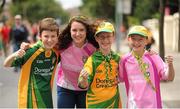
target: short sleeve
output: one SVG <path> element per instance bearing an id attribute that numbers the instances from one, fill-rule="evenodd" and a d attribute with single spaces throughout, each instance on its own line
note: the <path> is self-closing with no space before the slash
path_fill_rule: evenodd
<path id="1" fill-rule="evenodd" d="M 33 54 L 37 49 L 32 48 L 34 49 L 31 48 L 27 50 L 26 51 L 26 52 L 24 56 L 20 58 L 17 58 L 13 61 L 11 66 L 13 67 L 14 65 L 14 67 L 19 66 L 20 66 L 20 67 L 26 63 L 26 62 Z"/>
<path id="2" fill-rule="evenodd" d="M 18 67 L 19 65 L 19 67 L 23 65 L 23 57 L 21 58 L 15 58 L 15 60 L 13 61 L 11 66 L 14 67 Z"/>
<path id="3" fill-rule="evenodd" d="M 168 77 L 168 66 L 167 65 L 162 59 L 159 55 L 155 55 L 154 54 L 153 59 L 155 62 L 158 72 L 159 75 L 161 80 L 166 80 Z"/>

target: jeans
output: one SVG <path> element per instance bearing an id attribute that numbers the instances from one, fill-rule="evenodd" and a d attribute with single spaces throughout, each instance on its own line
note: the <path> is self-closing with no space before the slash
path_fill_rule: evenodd
<path id="1" fill-rule="evenodd" d="M 57 103 L 57 107 L 60 108 L 75 108 L 76 105 L 76 108 L 85 108 L 86 106 L 86 92 L 88 91 L 76 91 L 63 88 L 59 86 L 57 86 L 57 92 L 58 96 L 57 99 L 58 99 Z"/>

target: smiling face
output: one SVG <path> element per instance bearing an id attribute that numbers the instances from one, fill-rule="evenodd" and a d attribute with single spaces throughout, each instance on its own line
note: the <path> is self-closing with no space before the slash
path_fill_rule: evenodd
<path id="1" fill-rule="evenodd" d="M 57 32 L 55 31 L 46 30 L 42 31 L 40 38 L 41 39 L 45 49 L 48 50 L 53 49 L 51 48 L 55 47 L 56 43 L 57 45 L 58 39 Z"/>
<path id="2" fill-rule="evenodd" d="M 97 42 L 98 42 L 100 50 L 105 53 L 110 52 L 113 41 L 114 43 L 115 38 L 114 33 L 104 32 L 100 32 L 102 33 L 98 33 L 97 36 L 95 36 Z"/>
<path id="3" fill-rule="evenodd" d="M 128 40 L 131 48 L 132 48 L 133 51 L 138 52 L 142 52 L 144 49 L 147 43 L 147 38 L 145 37 L 139 36 L 141 35 L 134 35 L 136 34 L 129 36 Z"/>
<path id="4" fill-rule="evenodd" d="M 86 38 L 86 28 L 82 23 L 75 21 L 73 22 L 72 22 L 70 31 L 72 39 L 73 39 L 73 43 L 78 47 L 82 47 L 84 45 Z"/>

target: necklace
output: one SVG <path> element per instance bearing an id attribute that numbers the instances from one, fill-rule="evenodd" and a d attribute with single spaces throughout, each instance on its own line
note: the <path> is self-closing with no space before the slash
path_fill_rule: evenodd
<path id="1" fill-rule="evenodd" d="M 136 59 L 138 62 L 139 67 L 140 66 L 141 73 L 142 73 L 144 78 L 147 82 L 152 88 L 154 91 L 157 91 L 154 85 L 153 85 L 151 80 L 150 79 L 150 72 L 149 72 L 146 70 L 150 67 L 149 66 L 147 63 L 143 62 L 143 61 L 142 57 L 138 55 L 133 52 L 132 53 L 132 54 Z"/>

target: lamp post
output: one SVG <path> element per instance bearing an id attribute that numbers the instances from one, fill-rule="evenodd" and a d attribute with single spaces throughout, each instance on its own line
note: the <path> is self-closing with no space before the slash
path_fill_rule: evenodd
<path id="1" fill-rule="evenodd" d="M 122 22 L 123 16 L 122 10 L 123 10 L 122 4 L 122 0 L 116 0 L 116 8 L 115 6 L 116 10 L 115 13 L 116 11 L 115 16 L 116 30 L 116 51 L 119 52 L 120 51 L 119 46 L 120 48 L 120 40 L 121 34 L 119 30 L 120 26 L 121 25 L 123 21 Z"/>
<path id="2" fill-rule="evenodd" d="M 116 51 L 119 52 L 120 51 L 119 47 L 120 49 L 120 41 L 122 38 L 122 32 L 120 30 L 121 26 L 123 26 L 123 14 L 130 14 L 131 12 L 131 0 L 116 0 L 115 4 L 116 2 L 115 9 L 116 10 L 115 13 L 116 11 L 115 15 L 116 29 L 116 40 L 117 38 L 116 43 Z"/>

